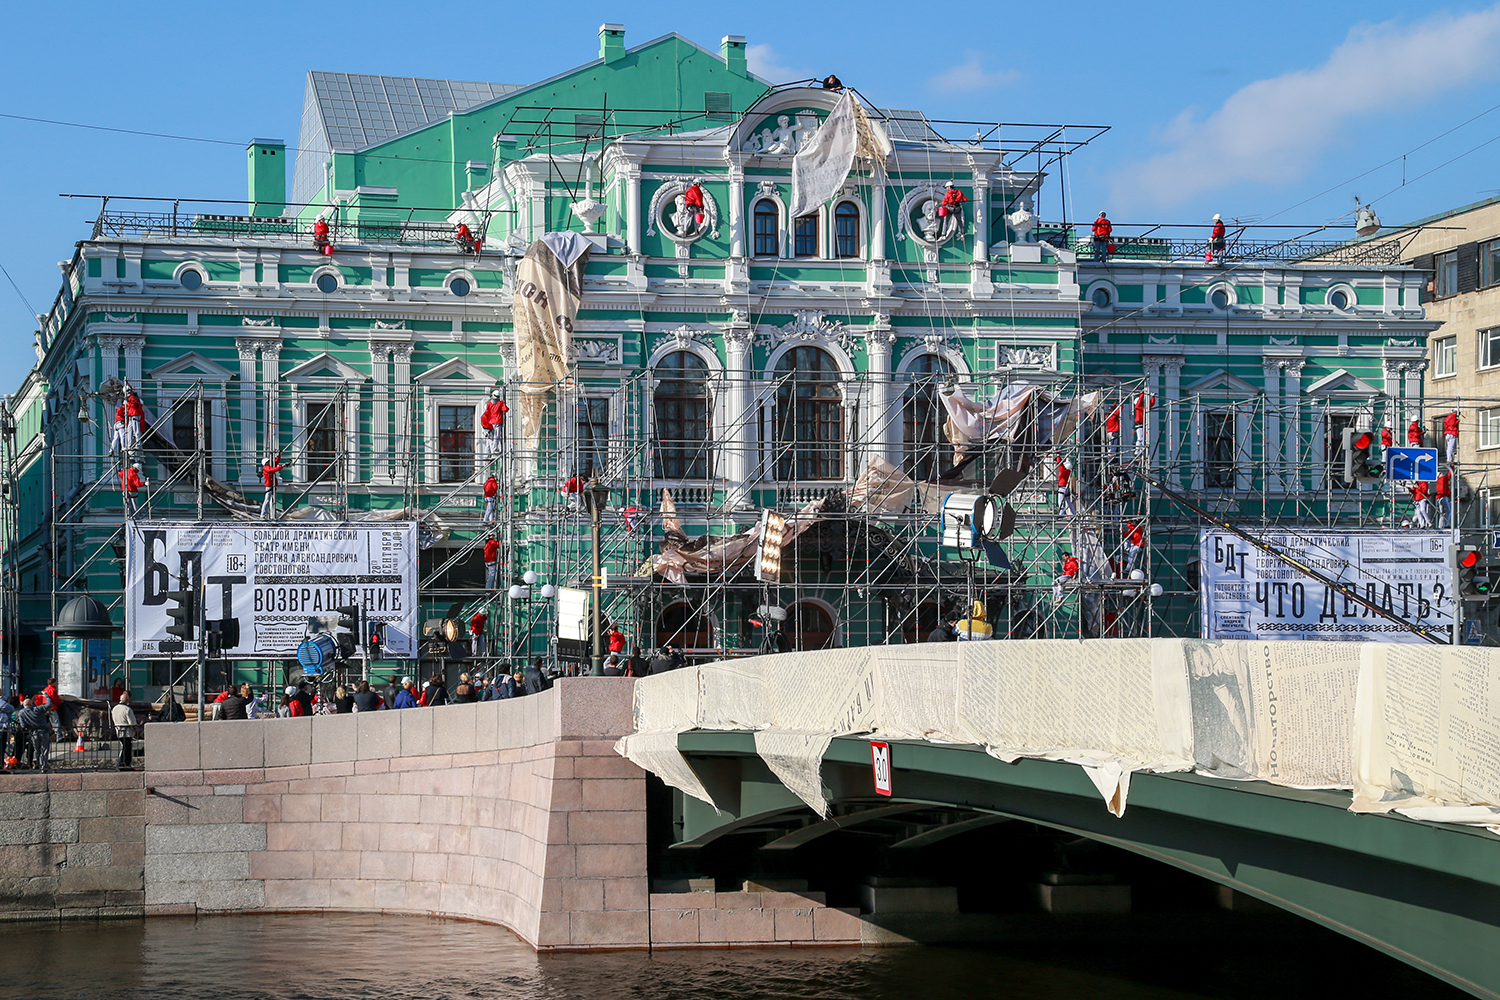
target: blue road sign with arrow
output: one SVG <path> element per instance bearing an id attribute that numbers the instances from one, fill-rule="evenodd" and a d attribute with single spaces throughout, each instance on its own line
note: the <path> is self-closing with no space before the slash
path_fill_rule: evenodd
<path id="1" fill-rule="evenodd" d="M 1404 447 L 1392 447 L 1385 450 L 1386 464 L 1386 479 L 1394 481 L 1435 481 L 1438 475 L 1438 450 L 1434 448 Z"/>

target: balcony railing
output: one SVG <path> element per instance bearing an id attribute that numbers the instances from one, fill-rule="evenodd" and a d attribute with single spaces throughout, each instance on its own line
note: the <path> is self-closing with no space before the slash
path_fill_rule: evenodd
<path id="1" fill-rule="evenodd" d="M 260 217 L 204 214 L 109 212 L 100 215 L 94 223 L 93 238 L 178 238 L 205 237 L 235 239 L 244 238 L 286 240 L 312 245 L 314 221 L 282 217 Z M 444 221 L 379 220 L 329 221 L 329 239 L 335 245 L 398 244 L 402 245 L 455 247 L 455 226 Z"/>
<path id="2" fill-rule="evenodd" d="M 1109 239 L 1114 248 L 1109 255 L 1111 259 L 1163 262 L 1208 262 L 1229 263 L 1244 261 L 1286 263 L 1315 262 L 1339 266 L 1389 266 L 1399 262 L 1402 248 L 1400 239 L 1379 242 L 1254 239 L 1230 237 L 1222 254 L 1212 251 L 1207 235 L 1182 238 L 1137 236 L 1115 234 Z M 1082 260 L 1092 259 L 1094 252 L 1092 237 L 1086 234 L 1080 237 L 1078 231 L 1044 224 L 1036 229 L 1035 238 L 1077 252 Z"/>

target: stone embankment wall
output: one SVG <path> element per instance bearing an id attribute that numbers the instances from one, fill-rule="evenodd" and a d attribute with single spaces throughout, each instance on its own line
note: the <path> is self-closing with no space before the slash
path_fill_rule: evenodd
<path id="1" fill-rule="evenodd" d="M 0 917 L 13 920 L 139 916 L 143 912 L 145 803 L 142 773 L 75 773 L 13 774 L 0 777 Z"/>
<path id="2" fill-rule="evenodd" d="M 631 729 L 632 681 L 611 677 L 560 680 L 552 691 L 520 699 L 461 706 L 295 719 L 149 725 L 146 773 L 8 775 L 0 785 L 0 919 L 334 910 L 415 913 L 467 918 L 504 925 L 539 950 L 859 943 L 860 920 L 852 911 L 827 908 L 816 893 L 649 893 L 647 872 L 645 772 L 613 751 L 614 742 Z"/>

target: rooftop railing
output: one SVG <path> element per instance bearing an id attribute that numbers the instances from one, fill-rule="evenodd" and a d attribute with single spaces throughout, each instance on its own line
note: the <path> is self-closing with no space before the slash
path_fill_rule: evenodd
<path id="1" fill-rule="evenodd" d="M 1181 236 L 1156 236 L 1112 234 L 1109 258 L 1130 261 L 1232 264 L 1236 262 L 1317 263 L 1339 266 L 1387 266 L 1397 264 L 1401 260 L 1402 241 L 1398 239 L 1379 241 L 1246 238 L 1246 226 L 1227 233 L 1223 252 L 1215 251 L 1205 230 Z M 1083 260 L 1091 259 L 1095 253 L 1092 236 L 1085 230 L 1042 224 L 1033 234 L 1034 238 L 1077 252 Z M 1307 227 L 1285 227 L 1306 231 Z"/>

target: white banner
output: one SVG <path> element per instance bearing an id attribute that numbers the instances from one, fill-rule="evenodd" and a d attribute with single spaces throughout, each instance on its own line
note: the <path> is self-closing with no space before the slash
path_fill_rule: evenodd
<path id="1" fill-rule="evenodd" d="M 801 145 L 792 162 L 792 203 L 787 215 L 793 220 L 814 210 L 834 196 L 843 185 L 853 164 L 856 147 L 856 121 L 850 91 L 845 91 L 832 111 L 815 134 Z"/>
<path id="2" fill-rule="evenodd" d="M 1204 529 L 1200 541 L 1200 586 L 1203 639 L 1292 639 L 1423 643 L 1427 641 L 1387 615 L 1420 627 L 1446 640 L 1453 627 L 1452 575 L 1447 556 L 1449 537 L 1441 532 L 1403 531 L 1338 532 L 1334 531 L 1267 532 L 1246 528 L 1258 538 L 1380 607 L 1384 616 L 1226 531 Z"/>
<path id="3" fill-rule="evenodd" d="M 581 299 L 583 276 L 588 258 L 587 242 L 576 233 L 550 233 L 532 243 L 517 268 L 512 311 L 517 357 L 516 370 L 520 377 L 522 427 L 524 439 L 534 446 L 538 439 L 548 391 L 566 378 L 574 323 Z"/>
<path id="4" fill-rule="evenodd" d="M 159 643 L 170 638 L 167 591 L 197 589 L 205 600 L 204 620 L 237 619 L 240 642 L 224 650 L 224 657 L 249 659 L 294 656 L 311 616 L 335 615 L 339 606 L 360 605 L 363 623 L 385 623 L 384 658 L 415 657 L 418 628 L 416 530 L 415 522 L 353 523 L 311 525 L 130 521 L 126 533 L 126 658 L 162 658 Z M 196 656 L 197 642 L 189 642 L 177 657 Z"/>

